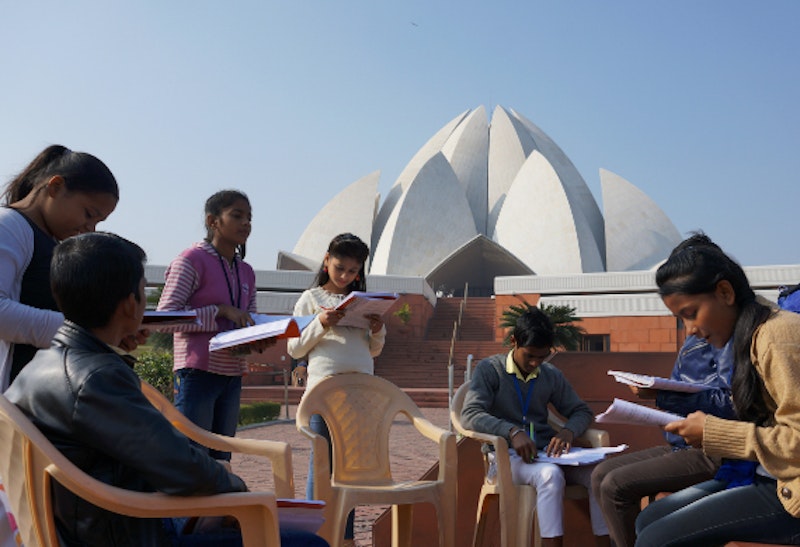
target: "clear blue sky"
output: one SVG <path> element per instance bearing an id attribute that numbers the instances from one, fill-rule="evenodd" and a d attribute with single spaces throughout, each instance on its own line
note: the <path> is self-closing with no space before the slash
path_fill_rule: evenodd
<path id="1" fill-rule="evenodd" d="M 701 228 L 746 266 L 800 263 L 800 183 L 800 4 L 797 0 L 611 1 L 361 1 L 315 2 L 299 0 L 86 2 L 26 2 L 0 0 L 0 179 L 4 184 L 44 147 L 55 142 L 97 155 L 107 163 L 120 182 L 122 197 L 115 214 L 100 227 L 131 238 L 146 248 L 152 264 L 167 264 L 178 252 L 203 236 L 202 211 L 205 198 L 220 188 L 236 187 L 248 193 L 254 208 L 254 227 L 248 246 L 248 260 L 258 269 L 273 269 L 278 249 L 291 250 L 312 216 L 346 185 L 375 170 L 381 170 L 380 190 L 384 197 L 406 163 L 434 132 L 461 112 L 483 105 L 490 111 L 498 104 L 517 110 L 547 132 L 573 161 L 602 207 L 598 168 L 610 169 L 639 187 L 663 209 L 682 233 Z"/>

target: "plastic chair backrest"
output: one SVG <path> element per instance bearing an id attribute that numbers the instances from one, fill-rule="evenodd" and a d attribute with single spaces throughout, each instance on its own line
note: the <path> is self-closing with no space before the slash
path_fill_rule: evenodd
<path id="1" fill-rule="evenodd" d="M 297 410 L 297 426 L 308 426 L 311 414 L 320 414 L 328 425 L 333 446 L 333 467 L 332 478 L 337 484 L 386 485 L 392 482 L 389 453 L 389 433 L 393 422 L 398 413 L 404 414 L 411 420 L 424 417 L 419 409 L 409 396 L 389 381 L 371 375 L 354 373 L 334 375 L 314 386 L 310 392 L 305 394 Z"/>
<path id="2" fill-rule="evenodd" d="M 68 467 L 73 465 L 54 448 L 44 436 L 15 405 L 0 394 L 0 476 L 3 480 L 20 536 L 24 544 L 29 547 L 58 545 L 54 519 L 50 502 L 50 478 L 46 470 L 51 463 Z"/>

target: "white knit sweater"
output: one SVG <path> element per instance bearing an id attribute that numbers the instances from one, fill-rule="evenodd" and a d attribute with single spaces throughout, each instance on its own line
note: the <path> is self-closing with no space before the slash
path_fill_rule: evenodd
<path id="1" fill-rule="evenodd" d="M 322 379 L 331 375 L 349 372 L 357 372 L 373 374 L 374 370 L 373 358 L 380 354 L 385 342 L 386 330 L 384 326 L 378 333 L 373 333 L 367 329 L 334 326 L 329 328 L 323 327 L 318 316 L 323 308 L 332 308 L 338 305 L 346 295 L 333 294 L 318 286 L 304 291 L 294 308 L 294 316 L 318 315 L 303 331 L 300 337 L 288 339 L 288 352 L 294 359 L 307 359 L 308 367 L 307 391 Z"/>

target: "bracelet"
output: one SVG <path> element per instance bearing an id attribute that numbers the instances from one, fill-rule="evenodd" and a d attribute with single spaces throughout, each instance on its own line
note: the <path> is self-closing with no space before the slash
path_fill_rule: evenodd
<path id="1" fill-rule="evenodd" d="M 509 436 L 509 440 L 512 441 L 513 441 L 513 439 L 517 434 L 525 432 L 524 431 L 524 430 L 520 428 L 517 428 L 513 429 Z"/>

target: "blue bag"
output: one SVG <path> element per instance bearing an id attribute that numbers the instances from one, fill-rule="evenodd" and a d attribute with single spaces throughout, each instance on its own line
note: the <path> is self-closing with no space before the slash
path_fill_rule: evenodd
<path id="1" fill-rule="evenodd" d="M 779 294 L 777 302 L 779 306 L 783 309 L 800 313 L 800 284 L 790 286 L 783 286 L 779 287 Z"/>

